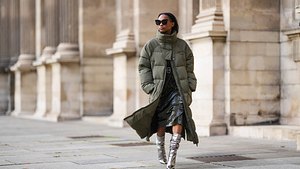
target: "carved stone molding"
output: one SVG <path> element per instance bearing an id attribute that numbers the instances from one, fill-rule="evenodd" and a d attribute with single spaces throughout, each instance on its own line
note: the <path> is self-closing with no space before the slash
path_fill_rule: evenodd
<path id="1" fill-rule="evenodd" d="M 284 34 L 289 37 L 287 38 L 292 41 L 292 52 L 293 58 L 295 62 L 299 62 L 300 60 L 300 29 L 296 29 L 292 30 L 284 31 Z"/>
<path id="2" fill-rule="evenodd" d="M 19 57 L 17 62 L 12 66 L 10 68 L 11 71 L 15 71 L 19 70 L 20 71 L 29 71 L 34 69 L 34 68 L 32 64 L 33 60 L 34 62 L 35 56 L 33 55 L 25 54 L 21 54 Z"/>
<path id="3" fill-rule="evenodd" d="M 58 63 L 69 62 L 78 62 L 79 64 L 80 59 L 79 54 L 79 45 L 77 44 L 65 43 L 61 43 L 57 48 L 57 50 L 55 54 L 50 58 L 46 60 L 46 63 L 53 63 L 60 62 Z"/>
<path id="4" fill-rule="evenodd" d="M 195 23 L 192 27 L 191 33 L 187 34 L 184 35 L 184 39 L 192 40 L 197 39 L 205 38 L 209 37 L 213 39 L 214 40 L 220 40 L 225 41 L 225 40 L 227 36 L 227 31 L 225 31 L 224 20 L 222 8 L 222 1 L 218 0 L 209 1 L 205 0 L 200 0 L 200 12 L 196 19 Z"/>
<path id="5" fill-rule="evenodd" d="M 131 53 L 135 53 L 136 52 L 135 45 L 134 34 L 128 29 L 122 31 L 117 35 L 116 42 L 114 43 L 112 48 L 106 50 L 107 55 L 113 55 L 117 53 L 130 53 L 132 54 L 127 56 L 135 56 Z"/>

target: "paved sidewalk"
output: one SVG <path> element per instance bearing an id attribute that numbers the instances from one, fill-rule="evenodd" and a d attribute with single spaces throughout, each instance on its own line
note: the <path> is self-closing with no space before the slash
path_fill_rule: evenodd
<path id="1" fill-rule="evenodd" d="M 4 116 L 0 116 L 0 169 L 34 169 L 38 168 L 45 169 L 129 169 L 162 169 L 166 167 L 158 163 L 157 159 L 156 148 L 153 144 L 154 136 L 149 144 L 138 137 L 134 131 L 129 128 L 114 128 L 82 121 L 74 121 L 55 123 L 51 122 L 22 119 Z M 197 147 L 190 142 L 183 140 L 178 151 L 177 164 L 177 169 L 206 169 L 217 168 L 226 169 L 230 168 L 249 169 L 300 169 L 300 152 L 296 152 L 296 143 L 287 141 L 275 141 L 256 139 L 250 139 L 227 136 L 217 136 L 215 137 L 201 137 L 199 146 Z M 167 140 L 171 137 L 168 135 Z"/>

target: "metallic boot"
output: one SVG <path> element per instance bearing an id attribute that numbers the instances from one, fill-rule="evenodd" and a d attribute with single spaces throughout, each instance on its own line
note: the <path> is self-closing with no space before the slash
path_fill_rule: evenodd
<path id="1" fill-rule="evenodd" d="M 160 137 L 160 136 L 157 135 L 156 139 L 156 143 L 158 151 L 158 159 L 161 164 L 167 164 L 166 155 L 165 148 L 164 143 L 165 145 L 165 136 Z"/>
<path id="2" fill-rule="evenodd" d="M 170 149 L 167 165 L 167 169 L 173 169 L 175 168 L 176 158 L 177 151 L 179 147 L 179 144 L 181 140 L 181 135 L 179 134 L 173 134 L 172 138 L 171 136 L 170 145 Z"/>

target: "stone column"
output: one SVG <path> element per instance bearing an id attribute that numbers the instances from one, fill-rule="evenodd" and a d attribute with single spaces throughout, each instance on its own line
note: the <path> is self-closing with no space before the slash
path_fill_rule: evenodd
<path id="1" fill-rule="evenodd" d="M 123 120 L 128 115 L 135 110 L 136 97 L 135 92 L 136 94 L 136 74 L 135 70 L 136 66 L 136 52 L 134 35 L 132 31 L 133 25 L 133 1 L 127 0 L 116 0 L 117 10 L 117 22 L 118 20 L 117 31 L 118 33 L 116 41 L 111 49 L 107 49 L 106 52 L 107 55 L 111 55 L 113 58 L 113 96 L 113 113 L 108 120 L 108 124 L 113 126 L 122 127 L 126 125 Z"/>
<path id="2" fill-rule="evenodd" d="M 80 110 L 80 84 L 81 80 L 80 69 L 80 61 L 78 41 L 78 0 L 59 0 L 59 38 L 60 42 L 54 55 L 49 59 L 46 62 L 51 65 L 52 73 L 52 93 L 52 99 L 51 113 L 47 115 L 48 119 L 56 121 L 58 120 L 73 119 L 77 119 L 81 117 Z"/>
<path id="3" fill-rule="evenodd" d="M 180 34 L 179 34 L 181 37 L 181 34 L 189 33 L 196 17 L 199 13 L 199 0 L 178 0 L 178 6 L 180 6 L 178 10 L 179 13 L 177 17 L 180 30 Z"/>
<path id="4" fill-rule="evenodd" d="M 9 19 L 10 21 L 9 14 L 9 1 L 7 0 L 3 0 L 1 1 L 0 2 L 0 11 L 1 9 L 0 18 L 0 87 L 0 115 L 4 115 L 7 111 L 8 107 L 8 99 L 9 83 L 7 83 L 8 79 L 7 67 L 9 66 L 9 60 L 10 62 L 9 53 L 9 40 L 8 42 L 9 36 Z"/>
<path id="5" fill-rule="evenodd" d="M 10 28 L 10 46 L 9 50 L 10 52 L 10 65 L 14 65 L 17 61 L 20 54 L 20 1 L 18 0 L 9 0 L 10 4 L 9 6 L 10 8 L 10 18 L 9 22 Z"/>
<path id="6" fill-rule="evenodd" d="M 122 120 L 136 109 L 135 104 L 136 98 L 135 94 L 136 80 L 135 74 L 136 70 L 136 57 L 135 43 L 133 33 L 128 30 L 124 30 L 118 34 L 117 39 L 112 48 L 107 50 L 107 54 L 114 56 L 114 63 L 113 61 L 114 66 L 113 83 L 114 81 L 113 90 L 113 114 L 110 118 L 108 124 L 119 127 L 123 127 L 126 123 Z"/>
<path id="7" fill-rule="evenodd" d="M 300 98 L 298 94 L 300 87 L 300 80 L 299 76 L 300 72 L 299 70 L 300 56 L 300 29 L 294 29 L 288 30 L 283 32 L 285 36 L 281 42 L 282 48 L 287 48 L 287 50 L 281 51 L 281 91 L 280 106 L 281 104 L 280 113 L 281 113 L 280 118 L 280 124 L 285 125 L 300 125 L 300 118 L 299 105 L 298 107 Z M 300 132 L 298 135 L 297 148 L 300 151 Z"/>
<path id="8" fill-rule="evenodd" d="M 196 92 L 193 95 L 193 102 L 191 106 L 193 113 L 193 117 L 195 121 L 198 134 L 202 136 L 206 136 L 226 134 L 227 127 L 225 121 L 225 69 L 224 65 L 225 59 L 225 41 L 227 34 L 224 28 L 222 5 L 222 0 L 200 0 L 200 12 L 190 34 L 187 34 L 183 37 L 191 43 L 191 47 L 195 58 L 195 73 L 198 80 Z"/>
<path id="9" fill-rule="evenodd" d="M 40 4 L 41 11 L 44 13 L 40 13 L 41 20 L 40 22 L 44 24 L 40 28 L 41 30 L 44 26 L 44 31 L 41 36 L 40 42 L 40 46 L 44 47 L 41 56 L 37 58 L 35 62 L 34 61 L 34 66 L 36 66 L 38 79 L 37 82 L 37 108 L 35 113 L 35 117 L 42 117 L 46 116 L 46 113 L 50 113 L 51 107 L 51 70 L 51 66 L 45 62 L 46 60 L 51 58 L 56 52 L 56 47 L 59 43 L 59 1 L 57 0 L 45 1 L 47 0 L 42 0 Z"/>
<path id="10" fill-rule="evenodd" d="M 9 0 L 9 25 L 10 29 L 9 30 L 10 34 L 9 41 L 9 48 L 10 62 L 8 67 L 12 66 L 13 65 L 17 62 L 18 57 L 20 54 L 20 1 L 18 0 Z M 9 72 L 8 84 L 9 88 L 9 97 L 8 109 L 6 114 L 10 114 L 14 109 L 15 108 L 14 97 L 15 91 L 14 93 L 15 85 L 15 77 L 13 72 Z"/>
<path id="11" fill-rule="evenodd" d="M 1 11 L 0 16 L 0 36 L 1 34 L 0 41 L 0 72 L 4 72 L 6 67 L 9 65 L 10 58 L 9 57 L 9 49 L 10 45 L 8 41 L 7 41 L 9 38 L 9 26 L 10 28 L 9 21 L 9 1 L 7 0 L 3 0 L 1 1 L 0 2 Z"/>
<path id="12" fill-rule="evenodd" d="M 20 23 L 20 53 L 19 57 L 17 61 L 10 69 L 15 72 L 15 109 L 12 114 L 17 116 L 22 115 L 29 115 L 33 114 L 35 110 L 36 96 L 36 75 L 32 65 L 32 63 L 35 58 L 35 9 L 35 0 L 26 0 L 20 1 L 20 16 L 22 16 Z"/>

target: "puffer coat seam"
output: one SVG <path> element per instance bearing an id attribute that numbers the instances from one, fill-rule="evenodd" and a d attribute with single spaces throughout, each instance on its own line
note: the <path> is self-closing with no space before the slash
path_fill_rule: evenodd
<path id="1" fill-rule="evenodd" d="M 173 72 L 172 70 L 173 75 L 175 78 L 176 84 L 178 88 L 178 90 L 182 98 L 184 98 L 183 100 L 184 104 L 183 103 L 184 108 L 184 112 L 186 117 L 187 125 L 190 125 L 187 127 L 188 129 L 189 130 L 193 129 L 192 128 L 190 120 L 188 117 L 189 116 L 185 113 L 188 111 L 187 108 L 188 104 L 187 106 L 186 96 L 185 98 L 182 90 L 183 90 L 183 89 L 181 85 L 181 82 L 180 81 L 184 79 L 180 79 L 179 75 L 178 74 L 174 60 L 175 58 L 174 53 L 174 49 L 172 45 L 172 57 L 173 59 L 171 61 L 171 65 Z M 188 131 L 192 134 L 193 139 L 191 140 L 199 139 L 194 137 L 196 137 L 193 133 L 192 131 Z"/>

